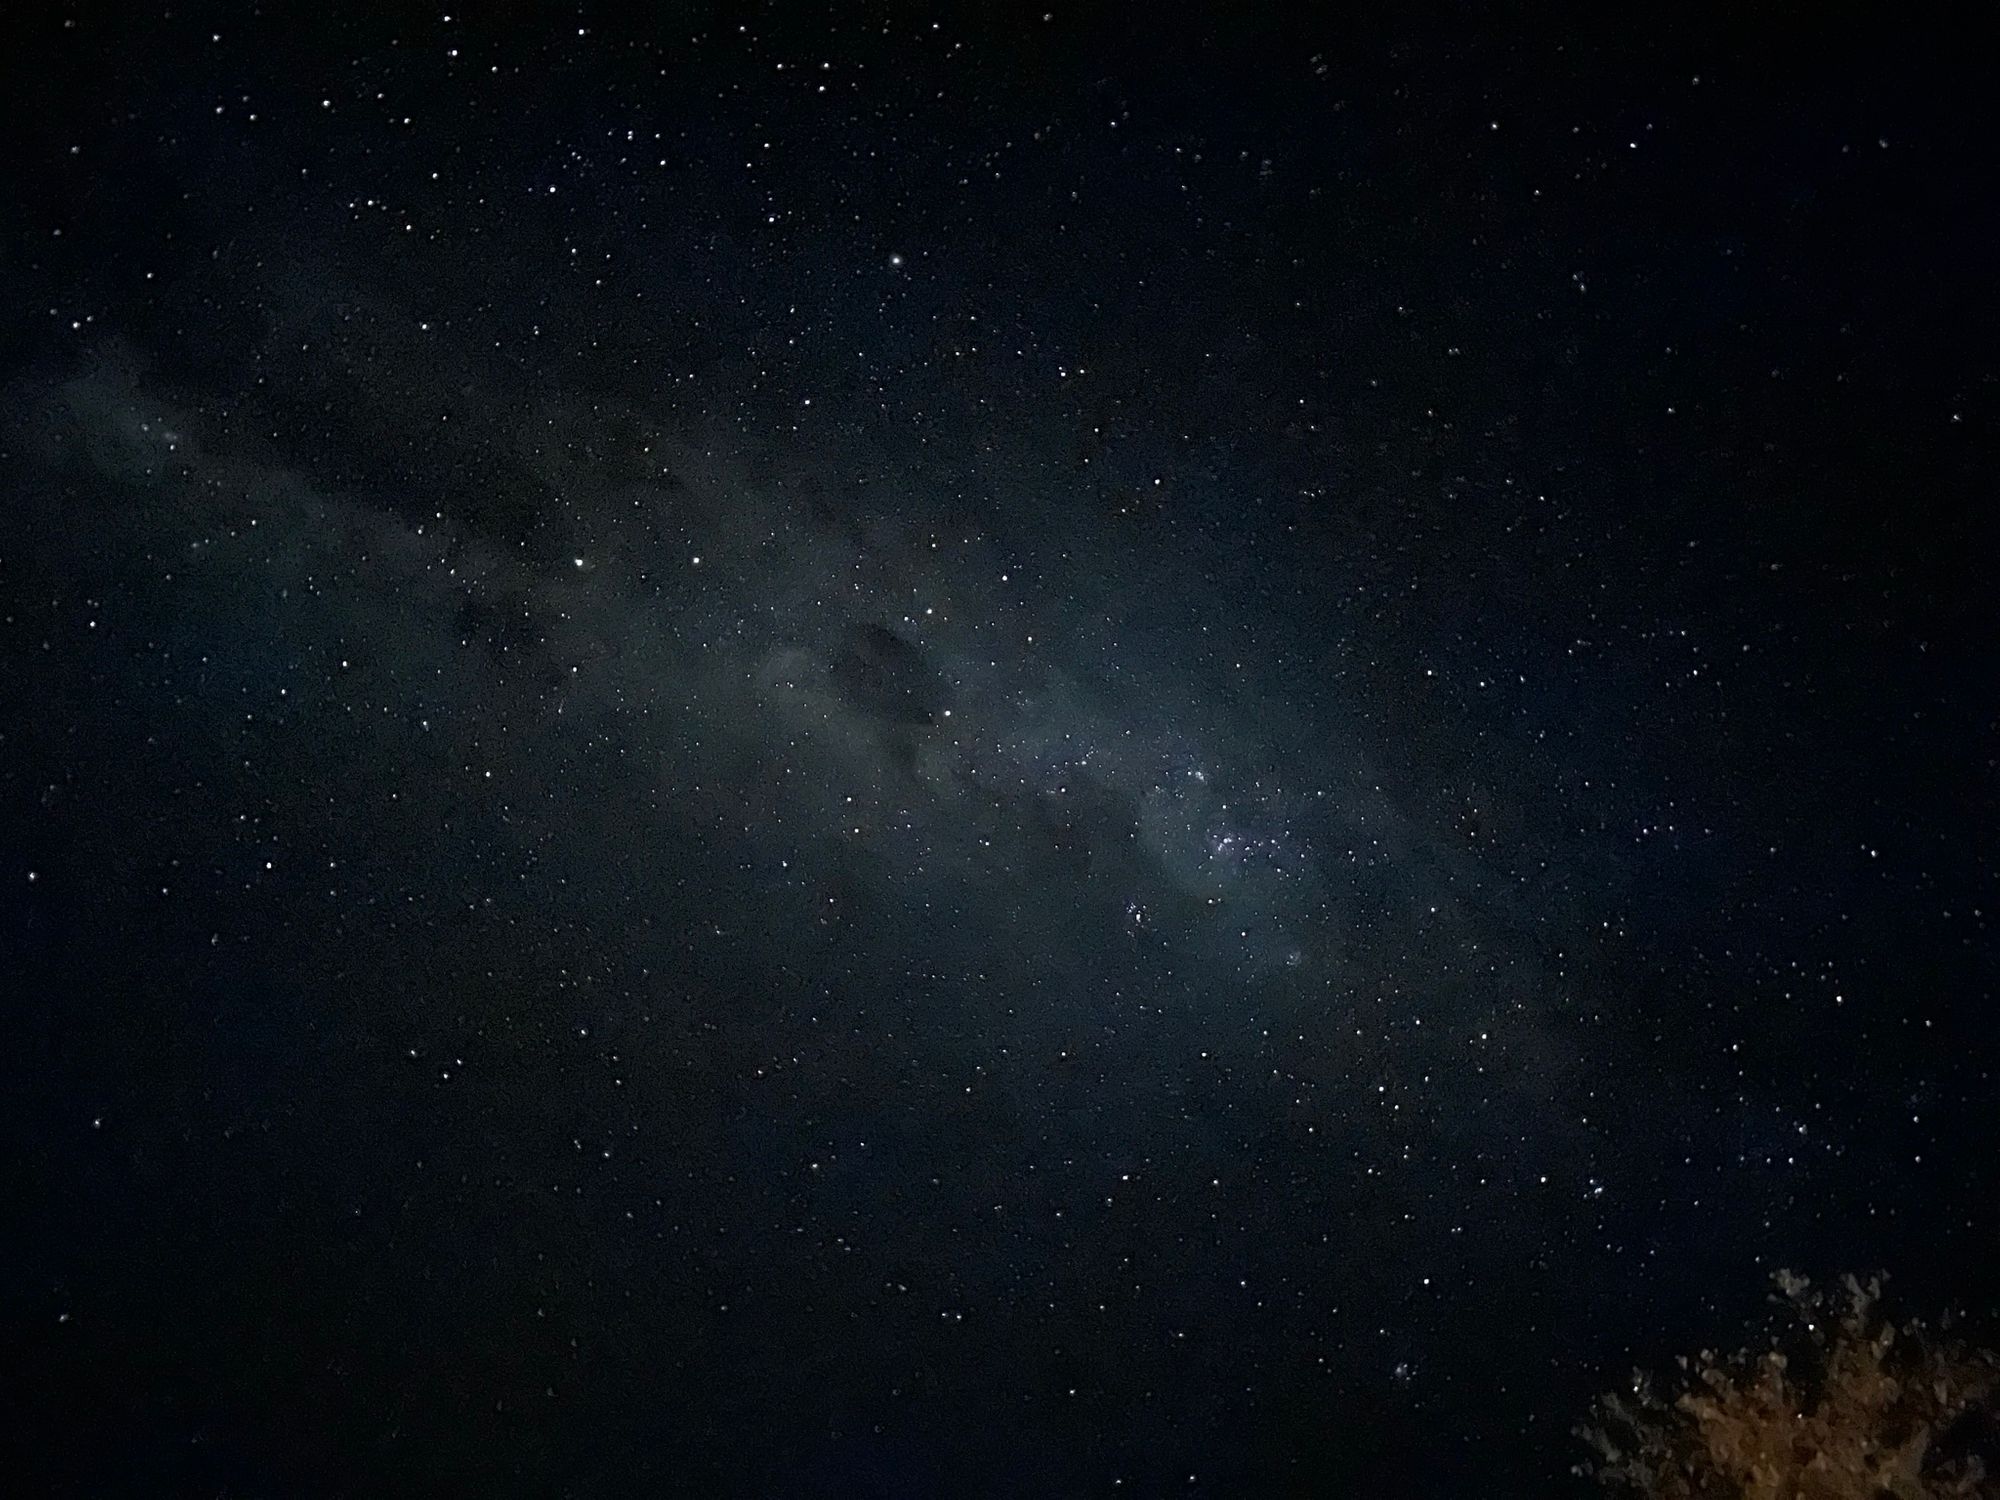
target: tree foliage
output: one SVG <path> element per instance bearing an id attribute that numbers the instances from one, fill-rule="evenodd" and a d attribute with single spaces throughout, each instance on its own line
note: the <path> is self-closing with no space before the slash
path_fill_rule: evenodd
<path id="1" fill-rule="evenodd" d="M 1837 1290 L 1817 1290 L 1803 1278 L 1780 1271 L 1773 1300 L 1784 1310 L 1784 1325 L 1766 1347 L 1682 1359 L 1667 1389 L 1636 1371 L 1630 1393 L 1605 1395 L 1580 1433 L 1596 1456 L 1578 1471 L 1595 1477 L 1606 1489 L 1651 1500 L 1995 1500 L 2000 1494 L 1979 1453 L 1992 1442 L 2000 1359 L 1919 1322 L 1892 1323 L 1880 1310 L 1881 1278 L 1846 1278 Z"/>

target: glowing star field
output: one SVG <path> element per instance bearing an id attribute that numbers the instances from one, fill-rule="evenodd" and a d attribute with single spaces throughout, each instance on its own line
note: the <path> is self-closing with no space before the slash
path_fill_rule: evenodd
<path id="1" fill-rule="evenodd" d="M 19 1377 L 0 1466 L 27 1495 L 937 1496 L 1581 1495 L 1574 1425 L 1635 1367 L 1734 1339 L 1782 1265 L 1818 1277 L 1885 1266 L 1917 1305 L 1996 1311 L 1995 615 L 1984 524 L 1995 452 L 1993 125 L 1969 48 L 1944 19 L 1758 35 L 1754 19 L 1369 21 L 1213 6 L 1176 15 L 727 5 L 461 14 L 377 6 L 284 17 L 200 3 L 167 11 L 34 6 L 5 22 L 0 239 L 0 1041 L 13 1178 L 3 1332 Z"/>

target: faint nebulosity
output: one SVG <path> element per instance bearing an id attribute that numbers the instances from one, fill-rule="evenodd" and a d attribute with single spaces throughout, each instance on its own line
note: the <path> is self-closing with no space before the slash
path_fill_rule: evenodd
<path id="1" fill-rule="evenodd" d="M 1481 12 L 1433 26 L 1207 8 L 1179 17 L 867 7 L 277 16 L 206 5 L 126 15 L 80 6 L 9 18 L 0 251 L 0 973 L 15 1184 L 5 1329 L 21 1382 L 6 1464 L 41 1494 L 927 1495 L 1559 1493 L 1587 1400 L 1634 1365 L 1733 1335 L 1774 1270 L 1888 1266 L 1915 1297 L 1995 1312 L 1995 613 L 1982 514 L 1995 466 L 1995 133 L 1966 38 L 1834 18 L 1808 38 L 1635 19 L 1565 33 Z"/>

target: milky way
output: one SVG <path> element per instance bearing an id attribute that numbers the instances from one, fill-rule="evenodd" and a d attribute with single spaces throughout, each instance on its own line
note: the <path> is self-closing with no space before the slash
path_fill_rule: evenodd
<path id="1" fill-rule="evenodd" d="M 458 1494 L 1537 1494 L 1568 1471 L 1571 1423 L 1629 1365 L 1736 1337 L 1776 1267 L 1893 1269 L 1930 1301 L 1982 1297 L 1971 1250 L 1993 1245 L 1991 1123 L 1993 617 L 1980 537 L 1994 420 L 1983 270 L 1996 256 L 1966 153 L 1994 134 L 1872 54 L 1764 65 L 1733 40 L 1544 42 L 1496 22 L 1364 39 L 1251 19 L 917 18 L 892 5 L 865 22 L 770 14 L 220 17 L 24 21 L 1 190 L 0 976 L 27 1179 L 6 1332 L 41 1375 L 20 1427 L 88 1438 L 44 1459 L 75 1492 Z"/>

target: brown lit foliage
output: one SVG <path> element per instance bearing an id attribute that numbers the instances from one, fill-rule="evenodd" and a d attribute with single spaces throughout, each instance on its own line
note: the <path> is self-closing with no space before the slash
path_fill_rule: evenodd
<path id="1" fill-rule="evenodd" d="M 1635 1374 L 1631 1394 L 1604 1396 L 1581 1434 L 1596 1452 L 1595 1461 L 1579 1468 L 1609 1489 L 1654 1500 L 1990 1500 L 2000 1493 L 1977 1452 L 1992 1436 L 2000 1360 L 1917 1323 L 1892 1323 L 1879 1312 L 1880 1279 L 1846 1279 L 1839 1291 L 1815 1291 L 1805 1279 L 1780 1271 L 1774 1301 L 1787 1311 L 1786 1328 L 1768 1347 L 1680 1360 L 1671 1394 L 1662 1394 L 1644 1374 Z"/>

